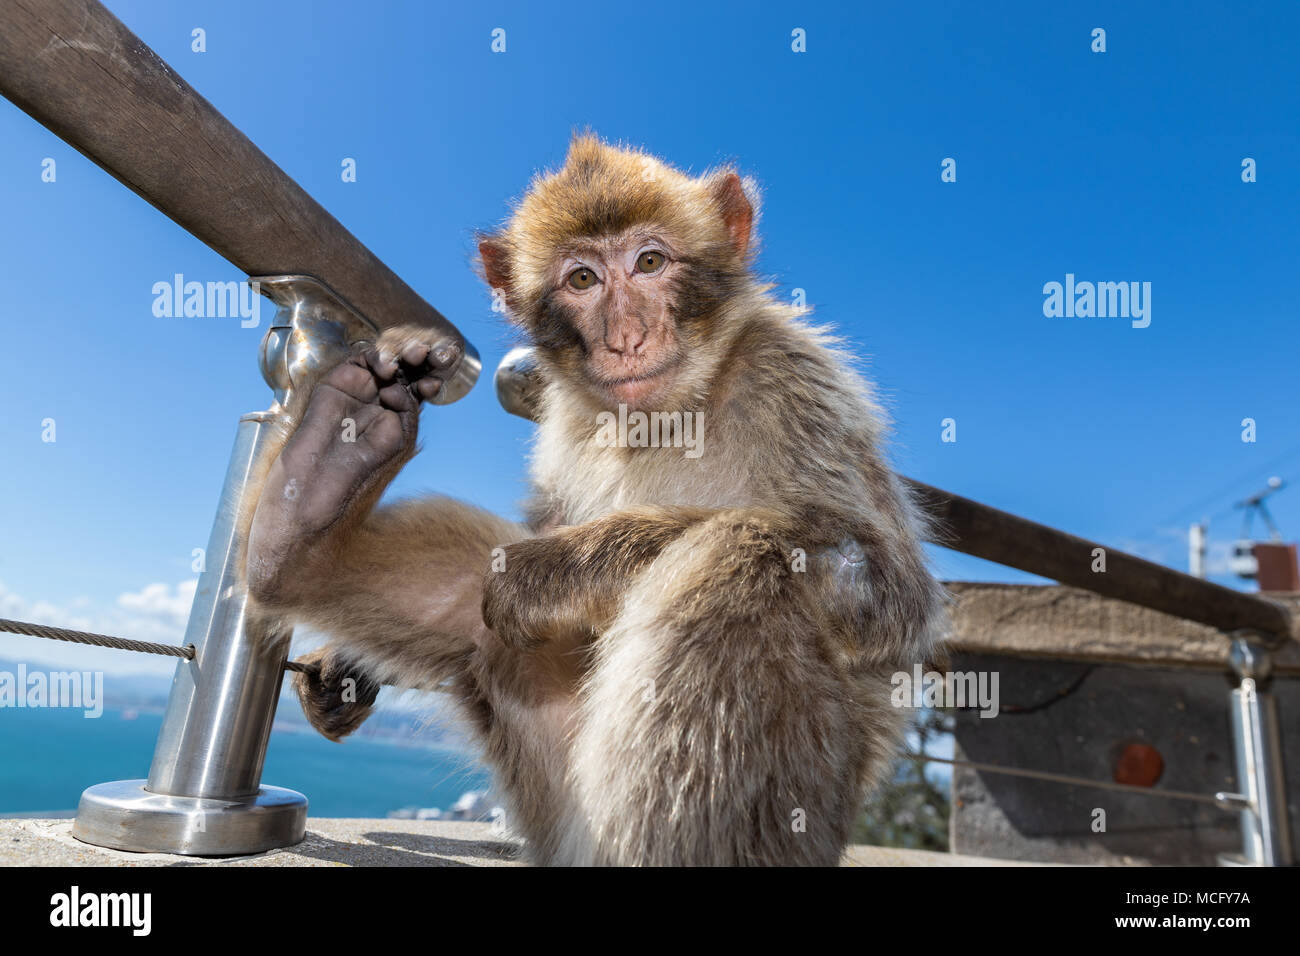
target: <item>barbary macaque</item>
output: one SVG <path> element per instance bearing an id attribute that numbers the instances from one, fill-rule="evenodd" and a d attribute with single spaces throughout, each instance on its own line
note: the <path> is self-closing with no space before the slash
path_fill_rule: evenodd
<path id="1" fill-rule="evenodd" d="M 904 714 L 890 704 L 890 675 L 929 658 L 941 633 L 942 595 L 919 550 L 919 515 L 883 458 L 884 416 L 845 353 L 753 274 L 757 191 L 730 166 L 694 178 L 652 157 L 587 135 L 575 136 L 563 168 L 537 177 L 501 229 L 479 236 L 480 271 L 534 350 L 543 376 L 527 521 L 518 524 L 443 497 L 375 507 L 384 488 L 414 453 L 420 400 L 433 397 L 461 359 L 457 348 L 418 329 L 394 329 L 323 377 L 266 478 L 247 545 L 247 583 L 257 607 L 329 634 L 318 674 L 295 679 L 306 712 L 320 732 L 337 740 L 365 720 L 379 682 L 449 690 L 475 729 L 529 859 L 542 864 L 837 864 L 870 786 L 887 771 L 900 739 Z M 699 454 L 688 455 L 673 433 L 684 420 L 695 423 Z M 651 418 L 665 440 L 630 440 Z M 339 693 L 348 676 L 365 684 L 360 696 Z M 343 418 L 356 421 L 355 442 L 341 441 Z"/>

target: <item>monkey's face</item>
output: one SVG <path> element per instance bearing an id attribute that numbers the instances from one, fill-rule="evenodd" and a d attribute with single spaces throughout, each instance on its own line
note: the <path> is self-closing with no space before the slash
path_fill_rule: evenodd
<path id="1" fill-rule="evenodd" d="M 681 243 L 671 240 L 665 230 L 652 227 L 636 227 L 613 235 L 576 242 L 555 257 L 551 288 L 539 305 L 538 344 L 549 344 L 559 367 L 573 376 L 603 405 L 625 404 L 631 408 L 657 408 L 668 402 L 682 369 L 687 343 L 679 322 L 684 317 L 678 304 L 689 267 L 682 259 Z"/>
<path id="2" fill-rule="evenodd" d="M 527 333 L 554 377 L 599 407 L 611 410 L 620 403 L 636 409 L 668 411 L 686 407 L 706 390 L 725 353 L 728 307 L 750 282 L 747 260 L 754 214 L 750 193 L 730 168 L 693 178 L 639 151 L 610 146 L 589 135 L 575 138 L 562 169 L 537 178 L 503 230 L 479 236 L 480 265 L 487 283 L 501 294 L 511 319 Z"/>

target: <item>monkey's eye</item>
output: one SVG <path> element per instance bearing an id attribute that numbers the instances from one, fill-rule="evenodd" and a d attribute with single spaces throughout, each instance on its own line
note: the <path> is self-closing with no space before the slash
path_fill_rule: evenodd
<path id="1" fill-rule="evenodd" d="M 646 251 L 639 256 L 636 262 L 636 271 L 643 273 L 653 273 L 662 268 L 665 258 L 663 254 L 657 251 Z"/>
<path id="2" fill-rule="evenodd" d="M 576 289 L 587 289 L 596 283 L 597 279 L 595 273 L 591 270 L 584 267 L 577 268 L 569 275 L 568 280 L 569 285 Z"/>

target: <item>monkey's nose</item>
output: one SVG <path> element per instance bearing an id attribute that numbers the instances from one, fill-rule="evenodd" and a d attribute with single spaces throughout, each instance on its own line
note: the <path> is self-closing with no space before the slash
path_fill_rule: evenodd
<path id="1" fill-rule="evenodd" d="M 637 327 L 635 328 L 621 328 L 611 329 L 606 336 L 605 344 L 610 351 L 622 355 L 631 354 L 635 355 L 643 350 L 645 342 L 645 332 L 643 328 Z"/>

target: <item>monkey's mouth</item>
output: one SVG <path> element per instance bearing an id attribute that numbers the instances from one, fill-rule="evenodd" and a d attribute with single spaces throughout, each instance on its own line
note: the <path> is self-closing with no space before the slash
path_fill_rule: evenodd
<path id="1" fill-rule="evenodd" d="M 617 401 L 632 407 L 640 405 L 659 395 L 675 373 L 679 360 L 675 357 L 646 372 L 620 377 L 607 377 L 593 376 L 598 387 L 604 392 Z"/>

